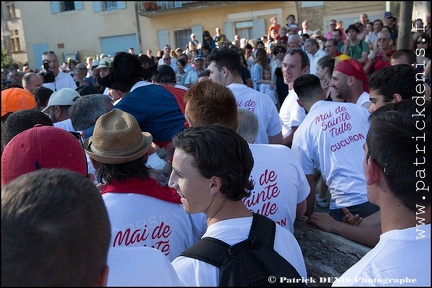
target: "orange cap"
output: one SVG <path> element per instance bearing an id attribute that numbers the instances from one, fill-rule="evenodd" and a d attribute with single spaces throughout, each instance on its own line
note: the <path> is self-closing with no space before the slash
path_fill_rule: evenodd
<path id="1" fill-rule="evenodd" d="M 33 109 L 36 108 L 37 104 L 35 96 L 30 92 L 24 89 L 20 88 L 9 88 L 1 91 L 1 118 L 8 113 L 23 110 Z"/>

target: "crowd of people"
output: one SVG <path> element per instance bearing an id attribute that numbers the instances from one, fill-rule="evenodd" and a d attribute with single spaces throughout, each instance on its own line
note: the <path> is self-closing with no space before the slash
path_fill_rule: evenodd
<path id="1" fill-rule="evenodd" d="M 1 112 L 2 254 L 2 286 L 218 286 L 218 268 L 208 262 L 180 255 L 203 237 L 211 237 L 232 245 L 247 239 L 252 226 L 253 213 L 264 215 L 276 223 L 273 249 L 289 262 L 303 279 L 322 276 L 308 273 L 305 259 L 294 233 L 294 222 L 301 216 L 309 224 L 372 248 L 360 261 L 337 278 L 334 286 L 376 286 L 387 285 L 430 286 L 430 139 L 430 60 L 431 56 L 430 15 L 426 23 L 416 20 L 410 49 L 397 49 L 397 19 L 388 11 L 381 19 L 370 21 L 365 13 L 346 28 L 335 19 L 330 20 L 328 33 L 311 29 L 306 19 L 297 25 L 295 15 L 288 15 L 285 26 L 271 17 L 267 35 L 257 39 L 245 39 L 237 35 L 231 42 L 218 26 L 214 36 L 204 30 L 201 40 L 193 33 L 187 47 L 173 50 L 168 43 L 154 57 L 151 50 L 136 55 L 133 47 L 110 56 L 102 54 L 95 60 L 88 56 L 83 63 L 71 60 L 61 63 L 55 52 L 49 50 L 41 55 L 44 67 L 39 71 L 2 70 Z M 329 207 L 329 213 L 316 211 L 316 206 Z"/>

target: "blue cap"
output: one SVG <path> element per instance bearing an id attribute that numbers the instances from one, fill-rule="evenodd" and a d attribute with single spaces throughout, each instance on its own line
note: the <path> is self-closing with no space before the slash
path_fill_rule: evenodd
<path id="1" fill-rule="evenodd" d="M 391 18 L 394 16 L 392 16 L 392 12 L 389 11 L 385 12 L 384 17 L 384 18 L 388 18 L 386 19 Z"/>

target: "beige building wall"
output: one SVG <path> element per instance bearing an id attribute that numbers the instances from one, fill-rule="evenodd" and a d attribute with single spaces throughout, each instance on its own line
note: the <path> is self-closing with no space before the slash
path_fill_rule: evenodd
<path id="1" fill-rule="evenodd" d="M 142 5 L 143 1 L 126 1 L 126 9 L 94 13 L 93 8 L 93 1 L 82 1 L 84 6 L 83 10 L 64 12 L 56 14 L 51 14 L 50 1 L 14 1 L 16 9 L 17 18 L 10 20 L 4 18 L 4 9 L 2 11 L 2 50 L 6 42 L 3 35 L 3 31 L 19 28 L 22 53 L 12 53 L 13 60 L 19 64 L 20 68 L 27 61 L 33 70 L 36 58 L 42 55 L 34 55 L 33 46 L 42 43 L 48 43 L 48 49 L 56 52 L 59 57 L 66 51 L 79 51 L 81 62 L 88 56 L 94 56 L 101 53 L 101 39 L 105 37 L 135 34 L 139 33 L 142 53 L 151 48 L 154 53 L 159 49 L 158 30 L 170 30 L 170 44 L 175 48 L 174 31 L 188 29 L 194 26 L 202 25 L 202 30 L 208 30 L 214 36 L 216 26 L 224 28 L 223 23 L 230 21 L 249 21 L 260 18 L 264 19 L 266 30 L 270 24 L 269 19 L 276 15 L 280 24 L 285 24 L 287 15 L 294 14 L 299 25 L 303 20 L 308 19 L 312 29 L 321 29 L 325 34 L 328 30 L 328 22 L 331 18 L 342 19 L 357 19 L 361 12 L 366 12 L 372 22 L 376 17 L 381 18 L 385 10 L 390 8 L 396 17 L 399 13 L 399 1 L 374 1 L 370 2 L 362 1 L 220 1 L 220 5 L 210 7 L 182 9 L 175 11 L 160 11 L 138 15 L 136 9 L 137 4 Z M 197 40 L 202 41 L 202 35 L 197 35 Z M 351 23 L 344 22 L 345 29 Z M 5 1 L 1 1 L 4 8 Z"/>
<path id="2" fill-rule="evenodd" d="M 69 11 L 56 14 L 51 14 L 50 1 L 40 1 L 34 2 L 18 1 L 21 12 L 24 25 L 25 42 L 27 43 L 27 48 L 28 60 L 30 67 L 34 67 L 35 57 L 41 57 L 41 55 L 33 55 L 32 45 L 40 43 L 48 43 L 49 49 L 55 52 L 60 57 L 64 52 L 71 51 L 79 51 L 80 61 L 83 62 L 87 56 L 94 56 L 101 53 L 100 42 L 100 38 L 109 36 L 136 33 L 137 27 L 134 2 L 129 1 L 126 5 L 126 9 L 96 13 L 93 10 L 93 5 L 91 1 L 83 1 L 85 9 L 76 11 Z"/>

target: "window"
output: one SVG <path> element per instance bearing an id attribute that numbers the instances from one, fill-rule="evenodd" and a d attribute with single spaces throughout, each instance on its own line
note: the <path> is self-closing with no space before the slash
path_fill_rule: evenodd
<path id="1" fill-rule="evenodd" d="M 323 6 L 324 5 L 324 1 L 301 1 L 301 6 L 302 8 L 309 7 Z"/>
<path id="2" fill-rule="evenodd" d="M 13 29 L 15 30 L 11 30 L 11 47 L 10 47 L 12 52 L 17 52 L 21 50 L 18 31 L 17 29 Z"/>
<path id="3" fill-rule="evenodd" d="M 75 5 L 74 1 L 61 1 L 60 4 L 61 12 L 70 11 L 76 10 L 75 9 Z"/>
<path id="4" fill-rule="evenodd" d="M 243 22 L 236 22 L 235 25 L 235 34 L 241 35 L 240 36 L 241 38 L 252 39 L 253 37 L 252 32 L 253 26 L 253 22 L 251 21 L 245 21 Z"/>
<path id="5" fill-rule="evenodd" d="M 116 10 L 118 8 L 117 5 L 117 1 L 104 1 L 104 6 L 105 4 L 104 10 Z"/>
<path id="6" fill-rule="evenodd" d="M 15 18 L 16 17 L 14 1 L 6 1 L 6 3 L 7 17 L 8 19 L 13 18 Z"/>
<path id="7" fill-rule="evenodd" d="M 175 42 L 176 47 L 172 47 L 173 50 L 177 49 L 175 48 L 180 48 L 184 51 L 190 40 L 190 36 L 192 32 L 191 29 L 186 29 L 184 30 L 179 30 L 174 32 Z"/>

